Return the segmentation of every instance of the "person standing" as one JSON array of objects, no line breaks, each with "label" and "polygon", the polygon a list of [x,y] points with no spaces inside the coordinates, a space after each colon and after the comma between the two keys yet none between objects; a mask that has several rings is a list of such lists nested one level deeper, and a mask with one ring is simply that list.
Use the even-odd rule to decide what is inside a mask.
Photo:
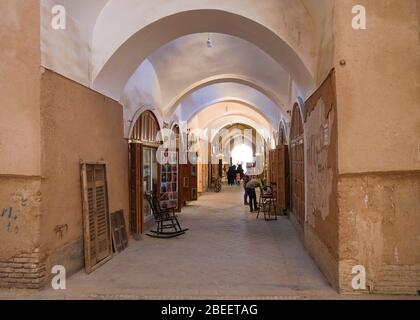
[{"label": "person standing", "polygon": [[244,175],[244,171],[241,164],[240,163],[237,167],[236,174],[236,181],[239,186],[241,181],[242,180]]},{"label": "person standing", "polygon": [[236,177],[237,169],[236,165],[233,165],[232,176],[232,186],[236,185]]},{"label": "person standing", "polygon": [[247,192],[246,187],[247,183],[250,181],[250,177],[248,175],[244,174],[243,179],[244,196],[244,205],[249,205],[248,200],[249,197]]},{"label": "person standing", "polygon": [[262,183],[260,179],[251,179],[246,185],[246,190],[249,197],[249,201],[250,209],[251,212],[257,211],[260,209],[257,206],[257,199],[256,192],[256,188],[260,188],[262,187]]},{"label": "person standing", "polygon": [[236,166],[232,166],[229,168],[228,175],[228,181],[230,186],[233,186],[235,184],[236,170]]}]

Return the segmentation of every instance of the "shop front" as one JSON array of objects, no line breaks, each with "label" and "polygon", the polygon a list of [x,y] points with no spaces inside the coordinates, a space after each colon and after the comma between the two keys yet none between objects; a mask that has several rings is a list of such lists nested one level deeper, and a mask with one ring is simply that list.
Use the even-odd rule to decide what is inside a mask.
[{"label": "shop front", "polygon": [[145,198],[145,194],[155,194],[159,193],[161,184],[160,173],[161,169],[156,156],[160,144],[157,140],[157,135],[160,129],[158,122],[152,112],[147,111],[141,114],[133,128],[129,143],[130,185],[130,229],[133,236],[137,239],[150,227],[154,224],[152,211],[148,203]]}]

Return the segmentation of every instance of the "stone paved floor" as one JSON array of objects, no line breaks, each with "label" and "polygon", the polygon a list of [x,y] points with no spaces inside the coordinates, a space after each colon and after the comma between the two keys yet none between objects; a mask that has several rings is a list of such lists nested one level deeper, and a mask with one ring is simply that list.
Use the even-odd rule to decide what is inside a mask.
[{"label": "stone paved floor", "polygon": [[248,208],[241,205],[242,189],[225,187],[223,192],[219,194],[209,193],[202,196],[199,201],[186,208],[180,216],[182,224],[191,229],[187,234],[178,238],[169,240],[146,238],[141,241],[131,243],[129,248],[89,276],[82,271],[69,278],[67,284],[67,290],[58,292],[51,290],[45,290],[38,293],[21,291],[0,292],[0,298],[73,299],[139,299],[219,298],[244,299],[248,298],[295,299],[315,299],[319,298],[336,299],[340,298],[327,282],[301,244],[293,227],[287,219],[281,219],[275,222],[257,221],[254,214],[250,214]]}]

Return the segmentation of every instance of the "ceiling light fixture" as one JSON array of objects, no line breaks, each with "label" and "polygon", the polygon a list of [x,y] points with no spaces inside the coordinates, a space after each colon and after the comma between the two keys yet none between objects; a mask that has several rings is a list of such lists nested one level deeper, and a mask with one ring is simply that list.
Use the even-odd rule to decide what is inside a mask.
[{"label": "ceiling light fixture", "polygon": [[208,36],[207,44],[207,48],[211,49],[212,47],[213,49],[213,43],[210,37],[210,33]]}]

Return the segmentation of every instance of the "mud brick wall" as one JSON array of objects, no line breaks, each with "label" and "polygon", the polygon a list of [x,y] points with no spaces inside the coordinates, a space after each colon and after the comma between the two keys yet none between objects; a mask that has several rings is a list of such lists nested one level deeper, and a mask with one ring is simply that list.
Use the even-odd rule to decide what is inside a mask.
[{"label": "mud brick wall", "polygon": [[340,176],[338,188],[339,192],[340,222],[339,234],[340,238],[340,269],[340,287],[342,292],[353,292],[351,285],[351,270],[353,266],[362,265],[366,268],[367,280],[371,292],[389,294],[411,294],[416,295],[420,289],[420,172],[389,172],[387,173],[365,173],[344,175]]},{"label": "mud brick wall", "polygon": [[0,261],[0,288],[9,288],[32,289],[39,289],[44,287],[47,276],[47,271],[45,265],[41,261],[42,259],[38,248],[33,253],[22,253],[6,261]]}]

